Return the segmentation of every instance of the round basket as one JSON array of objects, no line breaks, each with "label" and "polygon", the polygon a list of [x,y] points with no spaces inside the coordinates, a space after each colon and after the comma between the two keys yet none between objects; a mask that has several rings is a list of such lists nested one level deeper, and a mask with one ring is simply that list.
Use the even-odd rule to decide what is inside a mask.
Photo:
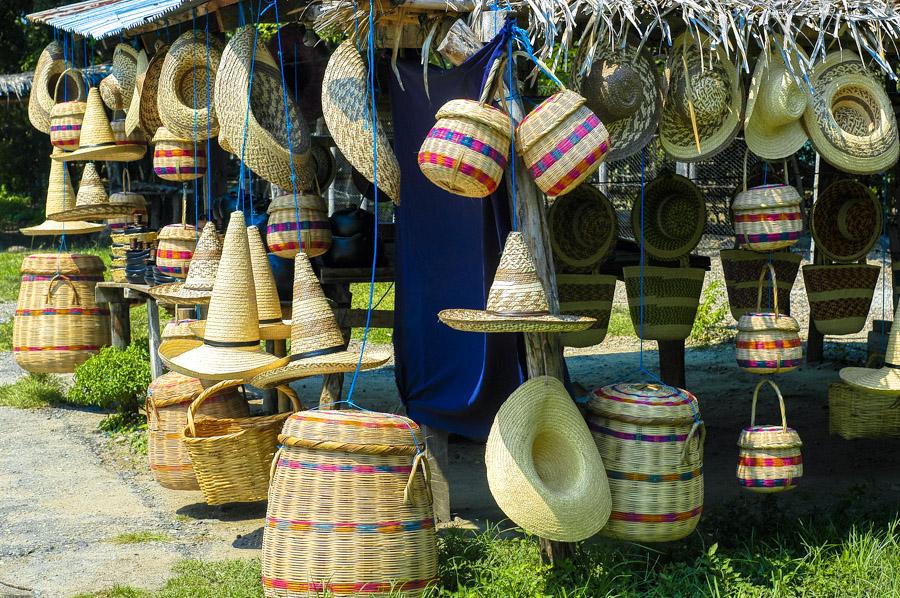
[{"label": "round basket", "polygon": [[900,407],[897,396],[874,392],[851,386],[843,382],[834,382],[829,385],[828,397],[829,405],[829,430],[831,435],[838,435],[845,439],[866,438],[900,438]]},{"label": "round basket", "polygon": [[418,596],[437,579],[437,549],[430,483],[424,451],[424,437],[415,422],[400,416],[370,412],[322,410],[296,413],[288,419],[278,440],[283,446],[272,463],[273,472],[262,545],[262,580],[266,597],[379,595]]},{"label": "round basket", "polygon": [[643,245],[647,254],[661,260],[674,261],[690,253],[698,244],[706,227],[707,217],[706,203],[702,191],[690,180],[677,174],[667,173],[659,176],[644,188],[642,203],[640,195],[634,201],[631,213],[631,225],[636,240]]},{"label": "round basket", "polygon": [[638,542],[661,542],[678,540],[690,534],[695,528],[701,516],[704,495],[703,454],[705,427],[700,417],[699,404],[695,396],[685,390],[667,386],[642,384],[615,384],[595,390],[588,405],[588,424],[605,466],[612,496],[612,514],[602,534],[620,539]]},{"label": "round basket", "polygon": [[156,254],[156,265],[161,273],[177,278],[182,279],[187,277],[189,266],[198,237],[197,229],[193,225],[183,224],[172,224],[164,227],[159,233]]},{"label": "round basket", "polygon": [[865,327],[881,268],[875,265],[861,264],[842,264],[838,265],[803,265],[803,274],[806,291],[810,306],[810,315],[818,331],[825,335],[838,335],[855,334]]},{"label": "round basket", "polygon": [[641,323],[641,312],[642,268],[639,266],[623,267],[623,273],[629,307],[630,316],[636,333],[644,340],[683,340],[690,336],[702,293],[705,270],[701,268],[674,268],[650,266],[643,267],[643,327]]},{"label": "round basket", "polygon": [[64,80],[67,72],[77,73],[76,69],[68,68],[58,77],[54,89],[53,99],[54,104],[50,111],[49,131],[51,144],[66,151],[73,151],[78,149],[82,122],[87,105],[83,97],[74,98],[67,101],[59,102],[59,83]]},{"label": "round basket", "polygon": [[813,208],[810,226],[815,245],[827,258],[837,262],[854,262],[868,255],[882,233],[883,209],[878,199],[866,186],[855,180],[846,179],[837,181],[821,192]]},{"label": "round basket", "polygon": [[[790,490],[796,487],[802,477],[803,469],[801,450],[802,443],[797,432],[787,426],[785,406],[781,392],[777,385],[769,379],[763,379],[755,387],[752,404],[750,427],[743,429],[738,440],[739,458],[737,469],[738,482],[743,487],[754,492],[763,493],[772,493]],[[774,389],[779,401],[782,425],[756,425],[756,407],[760,389],[766,382]]]},{"label": "round basket", "polygon": [[618,221],[614,206],[602,192],[589,183],[584,183],[563,197],[556,199],[551,205],[548,212],[548,223],[553,254],[555,262],[562,271],[584,272],[590,270],[606,261],[613,253],[618,235]]},{"label": "round basket", "polygon": [[192,140],[179,138],[174,135],[165,127],[160,127],[153,138],[152,142],[155,146],[153,156],[153,163],[154,173],[159,177],[165,180],[180,182],[191,181],[206,174],[207,162],[205,143],[196,143]]},{"label": "round basket", "polygon": [[127,146],[137,145],[145,147],[148,145],[147,138],[141,129],[135,129],[130,135],[126,133],[126,122],[124,118],[119,118],[110,122],[110,125],[116,145],[129,145]]},{"label": "round basket", "polygon": [[[787,184],[769,184],[747,189],[747,164],[749,149],[744,156],[743,175],[743,190],[737,194],[732,204],[732,216],[737,246],[759,252],[770,252],[791,247],[800,239],[803,229],[803,221],[801,209],[802,198],[795,188]],[[787,162],[784,161],[784,172],[787,180]]]},{"label": "round basket", "polygon": [[[295,196],[291,193],[274,198],[268,209],[268,221],[266,231],[266,242],[269,250],[279,257],[293,259],[301,250],[310,257],[322,255],[330,249],[332,241],[332,233],[328,213],[327,203],[321,195],[310,193],[297,193],[295,205]],[[297,216],[299,210],[299,222]]]},{"label": "round basket", "polygon": [[170,47],[164,57],[158,82],[157,105],[160,120],[166,129],[179,138],[200,141],[218,135],[219,129],[213,98],[207,96],[213,93],[217,71],[224,45],[216,35],[211,35],[199,30],[184,32]]},{"label": "round basket", "polygon": [[[136,222],[147,222],[147,206],[145,197],[141,194],[131,191],[131,186],[130,173],[126,168],[122,168],[122,190],[109,196],[109,200],[110,204],[118,205],[123,204],[131,208],[131,213],[127,216],[111,218],[107,221],[111,232],[115,234],[124,232],[129,225]],[[117,254],[113,249],[113,256]]]},{"label": "round basket", "polygon": [[12,344],[15,360],[22,369],[32,373],[69,373],[110,342],[110,324],[108,308],[95,303],[95,284],[103,281],[104,265],[98,256],[59,253],[26,256],[21,267],[22,276],[13,328]]},{"label": "round basket", "polygon": [[774,269],[770,264],[766,264],[759,276],[757,285],[758,289],[756,310],[745,314],[739,319],[736,340],[736,359],[740,368],[750,373],[759,374],[785,373],[796,369],[802,362],[802,348],[799,332],[799,325],[794,318],[780,314],[779,309],[777,281],[774,286],[774,311],[762,312],[762,284],[767,272],[770,273],[773,281],[777,280]]},{"label": "round basket", "polygon": [[[769,263],[773,266],[776,274],[778,288],[781,296],[789,298],[802,260],[802,255],[788,252],[778,252],[766,254],[742,249],[730,249],[720,251],[722,266],[731,313],[734,319],[738,320],[747,313],[756,310],[759,272]],[[771,301],[771,282],[767,279],[763,282],[765,302]],[[778,306],[789,315],[789,304]]]},{"label": "round basket", "polygon": [[[148,431],[148,453],[150,470],[158,483],[163,487],[174,490],[200,490],[187,450],[182,441],[182,433],[187,423],[188,406],[205,389],[200,380],[173,371],[156,378],[148,388],[145,410],[147,415]],[[235,388],[206,399],[197,411],[198,415],[219,419],[234,418],[246,418],[249,414],[247,402]]]},{"label": "round basket", "polygon": [[563,345],[573,347],[586,347],[599,344],[605,339],[611,314],[617,279],[611,275],[587,274],[558,274],[556,278],[561,314],[566,315],[588,316],[597,320],[589,329],[583,331],[562,333],[560,337]]}]

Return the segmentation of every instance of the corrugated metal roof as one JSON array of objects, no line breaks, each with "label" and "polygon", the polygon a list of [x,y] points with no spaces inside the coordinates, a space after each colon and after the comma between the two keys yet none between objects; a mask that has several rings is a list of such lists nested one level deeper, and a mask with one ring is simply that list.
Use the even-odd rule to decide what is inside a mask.
[{"label": "corrugated metal roof", "polygon": [[181,13],[195,7],[206,4],[211,0],[86,0],[72,4],[31,14],[26,17],[29,21],[44,23],[61,30],[96,39],[117,35],[177,13]]},{"label": "corrugated metal roof", "polygon": [[[17,99],[23,99],[29,97],[34,74],[33,72],[27,72],[5,75],[0,75],[0,98],[9,98],[15,95]],[[104,64],[85,68],[79,69],[87,79],[90,86],[97,85],[110,71],[110,64]]]}]

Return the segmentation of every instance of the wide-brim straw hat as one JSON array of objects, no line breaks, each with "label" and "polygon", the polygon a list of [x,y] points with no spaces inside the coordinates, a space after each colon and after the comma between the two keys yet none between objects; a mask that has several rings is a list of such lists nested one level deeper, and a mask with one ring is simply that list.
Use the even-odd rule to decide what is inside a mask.
[{"label": "wide-brim straw hat", "polygon": [[728,147],[740,130],[743,119],[744,95],[739,74],[735,65],[731,63],[721,45],[713,49],[710,37],[700,33],[700,44],[687,31],[676,39],[671,54],[671,75],[665,104],[662,110],[659,129],[660,144],[665,152],[677,161],[692,162],[709,158]]},{"label": "wide-brim straw hat", "polygon": [[151,139],[157,131],[163,124],[160,118],[157,104],[157,100],[161,73],[165,57],[170,45],[165,45],[158,48],[154,55],[150,60],[139,90],[139,102],[137,106],[132,106],[130,109],[138,114],[140,127]]},{"label": "wide-brim straw hat", "polygon": [[[81,221],[67,222],[59,222],[49,218],[49,214],[62,211],[67,206],[75,201],[75,193],[71,182],[71,178],[64,163],[51,160],[50,171],[45,207],[46,220],[38,225],[19,229],[21,233],[27,236],[59,235],[64,234],[87,234],[102,231],[106,225]],[[64,151],[59,148],[54,148],[55,155]]]},{"label": "wide-brim straw hat", "polygon": [[148,146],[136,144],[117,144],[98,89],[92,87],[88,93],[78,149],[72,152],[65,152],[61,154],[53,153],[51,159],[63,161],[118,161],[125,162],[137,160],[143,157]]},{"label": "wide-brim straw hat", "polygon": [[125,132],[126,136],[130,136],[140,128],[140,94],[149,64],[146,52],[142,50],[138,56],[137,68],[133,91],[126,111],[125,126]]},{"label": "wide-brim straw hat", "polygon": [[158,349],[158,353],[165,360],[169,360],[203,344],[202,336],[205,329],[205,320],[191,320],[170,321],[165,327],[161,335],[161,342]]},{"label": "wide-brim straw hat", "polygon": [[218,135],[219,125],[216,115],[215,81],[224,45],[218,36],[197,30],[185,32],[172,45],[165,55],[158,83],[157,106],[162,125],[179,138],[203,140]]},{"label": "wide-brim straw hat", "polygon": [[105,219],[125,216],[131,214],[132,208],[123,204],[114,204],[110,203],[105,187],[93,162],[86,162],[74,204],[71,208],[49,215],[52,219],[63,222],[90,219]]},{"label": "wide-brim straw hat", "polygon": [[132,99],[138,68],[139,52],[126,43],[119,43],[114,50],[110,72],[98,85],[99,90],[104,103],[110,110],[127,110]]},{"label": "wide-brim straw hat", "polygon": [[822,191],[814,204],[810,220],[810,229],[817,249],[830,259],[839,262],[855,262],[869,253],[881,235],[883,215],[880,202],[867,186],[855,180],[844,179],[836,181]]},{"label": "wide-brim straw hat", "polygon": [[609,484],[602,460],[585,420],[560,381],[547,375],[528,380],[512,393],[501,406],[493,422],[486,445],[485,460],[489,488],[498,505],[509,518],[526,531],[550,540],[572,542],[586,539],[600,531],[608,521],[612,506]]},{"label": "wide-brim straw hat", "polygon": [[475,332],[572,332],[587,329],[597,321],[593,318],[574,315],[551,315],[544,287],[538,278],[534,261],[521,233],[512,231],[507,238],[494,279],[492,283],[484,310],[470,309],[444,309],[437,315],[443,323],[457,330]]},{"label": "wide-brim straw hat", "polygon": [[261,350],[249,247],[243,212],[236,211],[231,214],[223,245],[222,256],[211,296],[202,345],[170,358],[160,352],[160,357],[166,367],[177,372],[202,379],[219,380],[248,378],[271,368],[277,367],[286,362],[286,358],[278,358]]},{"label": "wide-brim straw hat", "polygon": [[[884,358],[884,367],[877,369],[850,367],[841,369],[839,373],[841,379],[848,384],[855,387],[883,394],[900,395],[900,325],[893,325],[890,332]],[[894,322],[900,322],[900,303],[894,313]]]},{"label": "wide-brim straw hat", "polygon": [[266,247],[256,226],[251,226],[247,228],[251,259],[251,263],[256,293],[256,301],[260,334],[262,340],[281,340],[289,338],[291,334],[290,324],[284,323],[281,306],[273,273],[267,255]]},{"label": "wide-brim straw hat", "polygon": [[811,76],[813,88],[809,107],[804,115],[804,125],[817,152],[828,162],[841,171],[856,174],[876,174],[888,169],[896,163],[900,154],[896,117],[890,100],[881,83],[869,73],[857,53],[847,50],[830,53],[824,61],[815,67]]},{"label": "wide-brim straw hat", "polygon": [[[72,100],[85,97],[83,76],[72,70],[63,75],[67,68],[62,45],[54,40],[44,48],[39,57],[34,73],[28,105],[29,120],[34,127],[44,133],[50,133],[50,112],[54,105],[65,98]],[[56,91],[57,81],[60,76],[66,76],[65,84],[67,88]]]},{"label": "wide-brim straw hat", "polygon": [[642,240],[646,252],[657,259],[674,261],[690,253],[697,245],[702,237],[707,221],[707,212],[705,199],[703,193],[696,184],[683,176],[668,172],[662,174],[645,186],[643,201],[643,229],[641,219],[642,204],[640,194],[635,198],[631,213],[631,224],[635,238],[640,244]]},{"label": "wide-brim straw hat", "polygon": [[204,227],[194,249],[188,270],[188,275],[184,281],[157,285],[149,288],[148,293],[161,303],[175,305],[196,304],[207,305],[210,300],[222,253],[222,244],[214,223],[210,221]]},{"label": "wide-brim straw hat", "polygon": [[375,164],[373,156],[373,133],[371,119],[371,107],[367,105],[369,96],[367,92],[367,68],[352,39],[348,39],[340,44],[332,55],[325,72],[322,87],[322,105],[325,122],[337,146],[348,162],[396,203],[400,202],[400,171],[399,164],[380,122],[376,123],[374,134],[377,140],[377,167],[378,181],[375,181]]},{"label": "wide-brim straw hat", "polygon": [[287,364],[260,374],[249,382],[255,387],[269,388],[298,379],[319,375],[354,371],[359,363],[360,370],[375,368],[385,363],[391,356],[390,350],[378,348],[367,347],[361,358],[359,352],[347,350],[347,345],[333,312],[324,294],[307,255],[301,252],[295,256],[295,265],[291,327],[291,355],[287,359]]}]

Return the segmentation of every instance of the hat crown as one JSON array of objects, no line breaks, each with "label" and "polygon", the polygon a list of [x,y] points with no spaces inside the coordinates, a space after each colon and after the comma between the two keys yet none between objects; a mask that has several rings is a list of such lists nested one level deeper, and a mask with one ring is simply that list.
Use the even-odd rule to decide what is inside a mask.
[{"label": "hat crown", "polygon": [[291,336],[291,354],[295,356],[345,346],[346,342],[339,328],[333,312],[314,273],[309,259],[305,253],[299,252],[295,258]]},{"label": "hat crown", "polygon": [[208,291],[212,289],[218,271],[218,267],[222,252],[222,245],[213,222],[207,222],[203,229],[192,256],[184,286],[187,290]]},{"label": "hat crown", "polygon": [[256,226],[251,226],[247,229],[253,275],[256,292],[256,299],[258,314],[259,323],[280,323],[282,319],[282,312],[274,277],[259,230]]},{"label": "hat crown", "polygon": [[639,108],[643,93],[641,76],[631,64],[609,60],[601,60],[599,64],[595,64],[582,86],[582,92],[588,100],[589,106],[604,123],[609,123],[629,118],[636,113]]},{"label": "hat crown", "polygon": [[842,85],[837,88],[831,99],[831,113],[837,125],[847,134],[859,137],[865,137],[871,135],[881,126],[881,115],[878,109],[878,100],[865,86],[854,83],[846,85]]},{"label": "hat crown", "polygon": [[[727,81],[720,76],[717,71],[710,67],[698,73],[688,73],[687,76],[691,78],[690,82],[683,79],[678,97],[682,114],[689,122],[692,107],[697,122],[700,126],[713,125],[720,121],[730,108],[731,93]],[[690,84],[690,93],[686,88]]]},{"label": "hat crown", "polygon": [[115,142],[112,130],[98,88],[92,87],[88,93],[80,137],[80,149],[101,145],[111,145]]},{"label": "hat crown", "polygon": [[81,182],[77,194],[75,204],[77,206],[83,206],[103,204],[108,203],[108,197],[101,179],[97,170],[93,162],[87,162],[84,167]]},{"label": "hat crown", "polygon": [[800,119],[807,108],[808,98],[789,71],[782,65],[770,66],[766,77],[759,90],[760,100],[764,113],[764,124],[771,128],[785,125]]},{"label": "hat crown", "polygon": [[544,288],[537,275],[535,262],[520,232],[511,232],[508,237],[492,284],[488,295],[486,311],[505,315],[526,314],[532,315],[549,313],[549,305]]},{"label": "hat crown", "polygon": [[[55,214],[70,208],[75,200],[75,192],[65,162],[55,160],[51,160],[49,179],[48,186],[45,209],[45,215]],[[64,151],[56,148],[53,154],[60,154]]]}]

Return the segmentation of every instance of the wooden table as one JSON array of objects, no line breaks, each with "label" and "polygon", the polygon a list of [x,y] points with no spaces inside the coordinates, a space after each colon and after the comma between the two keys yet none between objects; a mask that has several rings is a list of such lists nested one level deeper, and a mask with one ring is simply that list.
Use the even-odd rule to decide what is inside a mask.
[{"label": "wooden table", "polygon": [[95,293],[95,299],[97,303],[109,303],[111,318],[111,345],[120,349],[125,349],[131,342],[130,308],[137,304],[146,303],[148,312],[148,330],[151,373],[151,379],[155,379],[164,373],[164,368],[158,354],[158,349],[161,337],[158,302],[147,292],[150,286],[130,283],[101,282],[96,284]]}]

